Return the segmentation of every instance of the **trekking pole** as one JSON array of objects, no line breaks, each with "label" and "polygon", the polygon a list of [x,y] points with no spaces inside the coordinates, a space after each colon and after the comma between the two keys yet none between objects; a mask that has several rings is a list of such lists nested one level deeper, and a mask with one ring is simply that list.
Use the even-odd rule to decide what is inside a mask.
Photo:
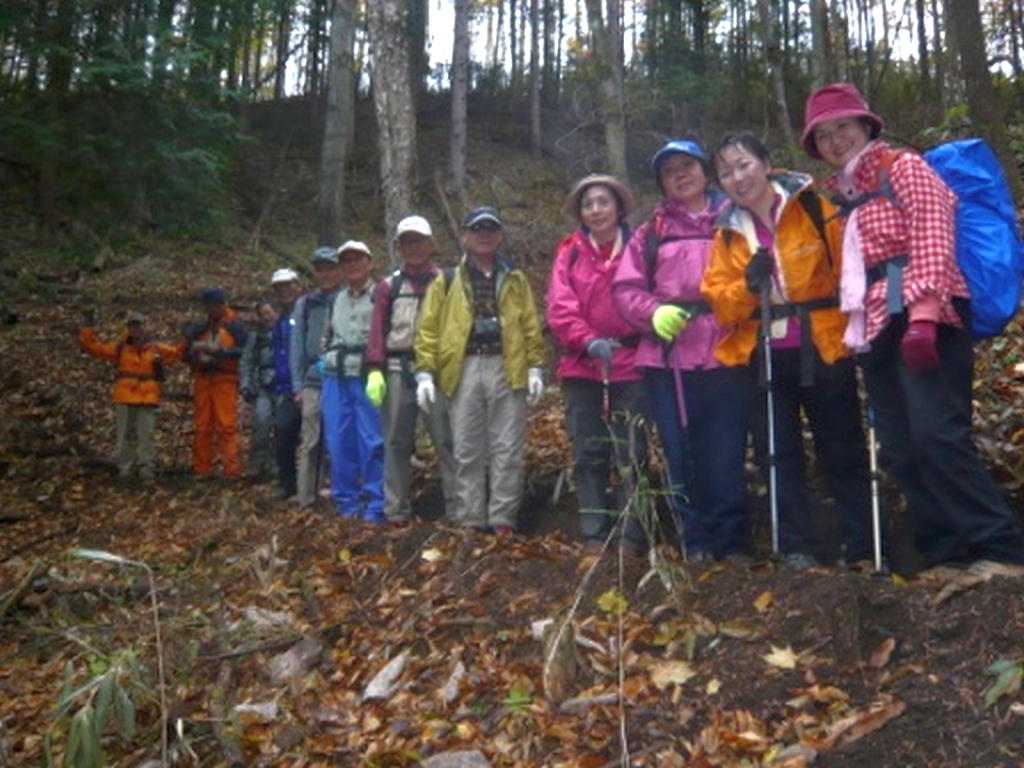
[{"label": "trekking pole", "polygon": [[608,363],[602,361],[601,367],[602,383],[602,416],[605,422],[609,424],[611,415],[610,396],[610,367]]},{"label": "trekking pole", "polygon": [[869,451],[869,459],[872,505],[872,527],[874,566],[876,572],[882,572],[882,539],[879,488],[879,474],[874,409],[868,404],[867,412]]},{"label": "trekking pole", "polygon": [[760,288],[761,320],[761,339],[763,347],[762,370],[762,378],[766,391],[768,485],[769,492],[772,555],[779,555],[779,519],[777,479],[777,463],[773,385],[773,375],[771,351],[771,279],[766,279]]}]

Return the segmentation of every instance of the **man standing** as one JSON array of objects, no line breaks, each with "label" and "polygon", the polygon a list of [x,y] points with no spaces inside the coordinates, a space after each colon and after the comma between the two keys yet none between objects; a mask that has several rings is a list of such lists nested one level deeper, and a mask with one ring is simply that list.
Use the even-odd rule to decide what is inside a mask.
[{"label": "man standing", "polygon": [[292,313],[292,328],[289,357],[293,398],[301,413],[301,428],[297,475],[297,493],[300,506],[311,507],[317,498],[321,467],[324,460],[321,424],[321,397],[322,377],[318,364],[328,307],[332,306],[342,280],[342,271],[338,261],[337,248],[321,247],[312,256],[314,277],[317,287],[299,298]]},{"label": "man standing", "polygon": [[238,455],[238,423],[239,363],[248,335],[246,326],[228,305],[224,291],[216,287],[203,289],[200,299],[206,315],[206,322],[188,326],[186,332],[188,343],[186,359],[194,370],[195,435],[193,445],[192,471],[198,478],[205,479],[213,477],[214,439],[225,478],[235,478],[240,475],[241,467]]},{"label": "man standing", "polygon": [[[429,285],[443,273],[433,262],[434,243],[431,225],[421,216],[409,216],[399,222],[395,236],[402,262],[401,268],[377,284],[373,302],[373,311],[366,357],[368,373],[366,392],[371,402],[382,409],[384,440],[384,512],[389,523],[406,524],[411,516],[411,460],[415,450],[416,425],[419,412],[416,403],[414,369],[414,346],[416,327],[424,295]],[[441,394],[427,415],[427,425],[438,456],[445,507],[453,505],[455,467],[446,398]],[[450,273],[440,279],[450,281]]]},{"label": "man standing", "polygon": [[240,361],[240,393],[245,403],[252,405],[248,475],[256,482],[268,479],[276,474],[274,445],[275,399],[272,387],[276,376],[273,340],[273,331],[279,319],[279,313],[275,299],[263,297],[256,302],[256,324],[249,334]]},{"label": "man standing", "polygon": [[329,311],[325,326],[323,349],[323,380],[322,401],[324,440],[330,456],[332,496],[341,516],[384,523],[383,502],[384,454],[379,412],[366,395],[365,358],[370,326],[374,283],[371,277],[371,252],[363,242],[350,240],[338,248],[338,257],[346,284],[337,294]]},{"label": "man standing", "polygon": [[128,311],[126,319],[126,331],[121,338],[111,341],[100,341],[95,328],[96,318],[91,310],[86,315],[79,337],[80,346],[88,354],[117,365],[117,376],[112,393],[116,419],[116,461],[120,477],[129,477],[136,466],[141,480],[152,480],[156,474],[156,459],[154,442],[156,410],[160,399],[164,367],[181,360],[185,345],[170,345],[157,342],[148,336],[144,331],[145,316],[137,311]]},{"label": "man standing", "polygon": [[274,400],[275,426],[275,457],[278,473],[278,485],[274,496],[280,500],[288,499],[297,494],[297,475],[296,452],[299,441],[302,420],[300,407],[293,397],[291,372],[289,361],[291,338],[295,321],[292,315],[296,302],[301,292],[301,284],[298,274],[291,269],[284,268],[274,271],[271,281],[271,288],[280,313],[272,331],[274,362],[274,377],[271,387]]},{"label": "man standing", "polygon": [[486,206],[471,209],[462,223],[462,242],[465,253],[450,287],[442,280],[435,280],[427,290],[416,336],[417,402],[426,411],[437,401],[436,386],[450,399],[450,415],[456,465],[455,509],[448,513],[456,523],[505,536],[513,534],[522,494],[527,406],[538,402],[543,392],[544,350],[539,316],[526,275],[498,250],[502,239],[502,223],[496,209]]}]

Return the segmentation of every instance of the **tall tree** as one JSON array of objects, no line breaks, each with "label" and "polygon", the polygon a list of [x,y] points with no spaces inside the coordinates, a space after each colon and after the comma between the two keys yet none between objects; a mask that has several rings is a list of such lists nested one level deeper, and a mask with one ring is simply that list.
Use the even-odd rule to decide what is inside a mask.
[{"label": "tall tree", "polygon": [[[385,207],[385,232],[394,232],[399,220],[412,211],[413,176],[416,153],[416,119],[409,73],[409,62],[405,18],[405,0],[375,0],[368,4],[368,25],[372,56],[372,74],[374,101],[378,127],[378,151],[380,159],[380,175]],[[398,261],[393,238],[388,237],[389,263],[394,267]]]},{"label": "tall tree", "polygon": [[331,21],[328,85],[321,154],[320,181],[317,214],[317,231],[320,245],[340,245],[343,228],[343,210],[347,163],[354,134],[354,110],[355,94],[353,70],[353,56],[355,32],[355,0],[334,0]]},{"label": "tall tree", "polygon": [[777,120],[787,146],[796,146],[796,137],[789,114],[785,83],[783,54],[778,42],[778,38],[774,16],[771,11],[769,0],[758,0],[762,26],[762,36],[765,52],[766,62],[770,72],[770,78],[776,109]]},{"label": "tall tree", "polygon": [[531,148],[534,156],[539,156],[541,151],[541,83],[540,60],[540,23],[539,0],[530,0],[530,74],[529,78],[530,92],[531,138]]},{"label": "tall tree", "polygon": [[973,127],[987,139],[1000,159],[1016,200],[1022,201],[1022,184],[1020,174],[1017,170],[1015,158],[1007,136],[1005,115],[992,82],[987,62],[985,40],[982,27],[978,0],[957,0],[948,4],[949,21],[964,81]]},{"label": "tall tree", "polygon": [[622,178],[627,178],[625,116],[625,104],[623,88],[624,71],[620,0],[607,0],[604,10],[600,0],[586,0],[587,17],[598,74],[597,94],[598,98],[598,110],[604,126],[605,146],[609,172]]},{"label": "tall tree", "polygon": [[448,192],[463,197],[465,190],[465,175],[466,155],[469,48],[470,44],[469,33],[470,0],[453,0],[455,18],[451,75],[451,118],[448,181]]}]

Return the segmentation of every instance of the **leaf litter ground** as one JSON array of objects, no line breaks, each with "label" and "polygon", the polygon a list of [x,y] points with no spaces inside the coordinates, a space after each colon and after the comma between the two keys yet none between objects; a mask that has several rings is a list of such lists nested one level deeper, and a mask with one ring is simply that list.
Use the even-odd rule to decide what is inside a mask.
[{"label": "leaf litter ground", "polygon": [[[109,369],[76,353],[74,302],[25,301],[18,326],[0,332],[3,365],[0,602],[6,609],[0,631],[0,764],[38,764],[47,733],[60,756],[68,725],[54,716],[65,670],[81,685],[132,650],[143,665],[127,682],[142,727],[130,739],[111,724],[104,738],[110,765],[138,765],[159,754],[158,652],[166,663],[171,752],[179,765],[413,765],[419,759],[460,749],[478,749],[496,766],[574,766],[631,765],[1012,766],[1024,764],[1024,705],[1011,683],[990,707],[984,699],[994,682],[990,664],[1024,658],[1024,593],[1019,582],[996,578],[980,582],[914,580],[911,556],[896,562],[903,578],[852,573],[835,567],[788,573],[763,558],[749,566],[684,564],[665,547],[651,560],[583,557],[570,502],[550,503],[555,476],[568,459],[557,395],[531,416],[524,532],[508,540],[451,528],[439,520],[437,489],[427,470],[417,481],[416,522],[403,529],[387,529],[339,520],[324,505],[310,512],[277,505],[266,482],[194,483],[184,473],[189,433],[186,373],[173,373],[161,417],[160,453],[172,466],[155,484],[119,482],[104,457],[113,444]],[[979,366],[979,439],[1005,491],[1019,500],[1021,360],[1018,327],[999,348],[984,351]],[[71,547],[89,547],[145,562],[155,570],[163,644],[157,648],[144,574],[66,555]],[[158,332],[178,327],[187,311],[184,291],[154,294],[150,311]],[[568,619],[571,632],[549,640],[548,664],[537,621]],[[92,289],[110,311],[126,301],[101,283]],[[229,274],[195,277],[224,282]]]}]

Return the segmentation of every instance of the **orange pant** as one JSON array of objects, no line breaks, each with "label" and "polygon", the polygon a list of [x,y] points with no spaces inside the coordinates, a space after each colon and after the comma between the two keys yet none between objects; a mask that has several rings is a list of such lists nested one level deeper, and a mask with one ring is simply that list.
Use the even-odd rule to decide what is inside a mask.
[{"label": "orange pant", "polygon": [[232,477],[240,474],[241,468],[238,456],[238,376],[230,374],[200,374],[196,375],[194,386],[195,425],[192,468],[195,475],[209,475],[213,473],[214,448],[214,435],[217,441],[217,448],[225,476]]}]

